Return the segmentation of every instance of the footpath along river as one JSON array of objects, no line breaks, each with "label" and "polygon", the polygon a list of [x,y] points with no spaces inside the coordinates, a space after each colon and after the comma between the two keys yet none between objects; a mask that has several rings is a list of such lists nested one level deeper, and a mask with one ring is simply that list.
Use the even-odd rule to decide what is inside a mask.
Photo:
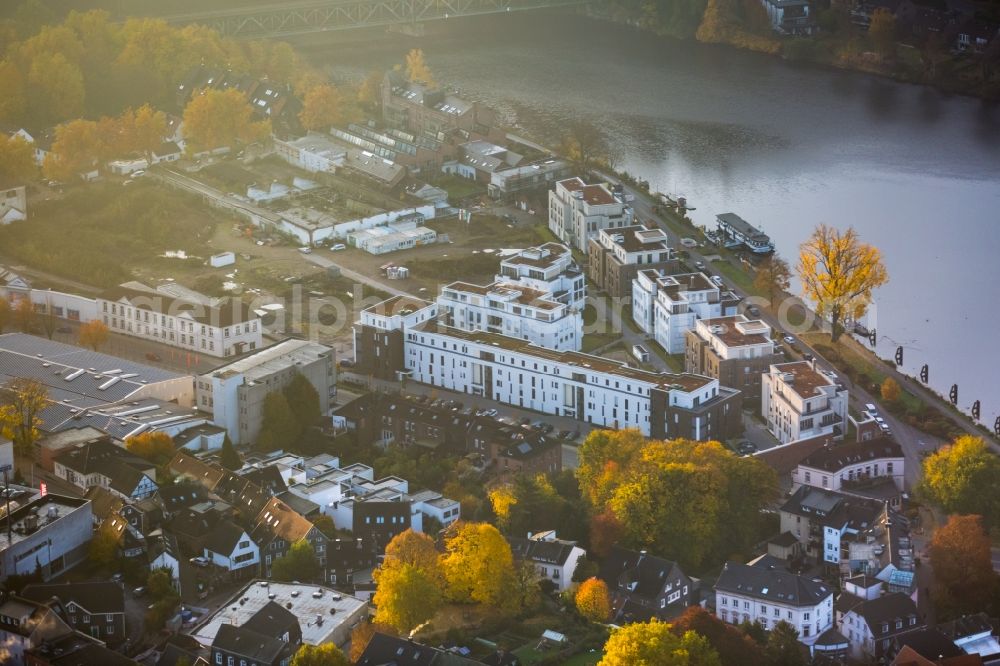
[{"label": "footpath along river", "polygon": [[990,428],[1000,409],[1000,108],[970,98],[947,96],[929,89],[856,73],[801,66],[770,57],[725,48],[658,38],[626,27],[566,14],[525,14],[429,23],[427,36],[416,38],[381,33],[323,36],[332,42],[303,45],[307,53],[339,79],[359,79],[373,68],[386,69],[403,60],[408,48],[421,47],[438,80],[505,113],[506,120],[534,136],[554,136],[568,119],[583,118],[597,124],[623,152],[622,169],[649,181],[653,190],[686,195],[697,210],[690,214],[696,224],[713,226],[716,213],[734,211],[772,236],[779,253],[794,265],[798,246],[819,222],[855,229],[883,252],[892,281],[878,292],[869,322],[879,329],[879,354],[890,358],[898,344],[905,348],[904,370],[914,375],[928,362],[932,387],[945,394],[953,382],[960,385],[960,407],[967,412],[974,399],[982,400],[982,421]]}]

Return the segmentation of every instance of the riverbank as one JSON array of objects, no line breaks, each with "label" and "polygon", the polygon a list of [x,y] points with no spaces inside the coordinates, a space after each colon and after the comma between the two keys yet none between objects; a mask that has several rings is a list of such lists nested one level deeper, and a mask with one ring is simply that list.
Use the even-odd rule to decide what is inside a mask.
[{"label": "riverbank", "polygon": [[776,36],[768,30],[746,30],[738,22],[709,19],[720,11],[710,2],[704,18],[696,30],[690,33],[660,29],[629,13],[596,10],[593,5],[587,5],[583,13],[590,19],[622,25],[666,39],[688,40],[773,56],[786,61],[825,69],[847,71],[877,76],[898,82],[929,87],[945,93],[964,95],[990,101],[1000,101],[1000,61],[993,63],[968,53],[946,53],[941,47],[920,49],[911,44],[896,41],[884,49],[889,52],[882,55],[866,34],[852,27],[848,17],[830,17],[819,35],[807,37]]}]

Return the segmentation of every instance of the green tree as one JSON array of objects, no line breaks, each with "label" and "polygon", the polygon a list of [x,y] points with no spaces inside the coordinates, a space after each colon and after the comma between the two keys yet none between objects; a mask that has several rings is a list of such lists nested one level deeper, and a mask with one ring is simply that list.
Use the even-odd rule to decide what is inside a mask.
[{"label": "green tree", "polygon": [[27,106],[27,79],[17,65],[8,60],[2,60],[0,64],[0,86],[6,93],[0,97],[0,121],[10,123],[17,123],[24,119]]},{"label": "green tree", "polygon": [[147,589],[152,599],[156,601],[176,595],[176,589],[174,588],[171,570],[167,568],[159,568],[150,572],[146,583]]},{"label": "green tree", "polygon": [[808,240],[800,246],[798,272],[805,297],[813,302],[818,315],[829,318],[831,325],[831,338],[836,343],[843,330],[842,322],[845,317],[860,319],[866,311],[871,301],[873,291],[888,282],[889,278],[879,250],[873,246],[862,243],[854,229],[850,228],[843,232],[827,225],[819,225]]},{"label": "green tree", "polygon": [[440,583],[422,569],[407,563],[397,565],[377,568],[373,574],[377,586],[372,605],[376,606],[375,622],[389,625],[402,634],[406,634],[433,617],[440,605],[442,594]]},{"label": "green tree", "polygon": [[220,462],[225,469],[234,470],[239,470],[242,466],[242,460],[227,433],[225,436],[220,453]]},{"label": "green tree", "polygon": [[769,666],[806,666],[807,661],[803,651],[803,646],[798,640],[798,631],[789,623],[781,621],[772,628],[768,636],[768,640],[765,652]]},{"label": "green tree", "polygon": [[321,514],[312,519],[313,525],[328,538],[336,538],[337,534],[337,529],[335,523],[332,518],[325,514]]},{"label": "green tree", "polygon": [[610,598],[607,586],[603,580],[593,577],[580,584],[575,597],[575,605],[578,612],[584,617],[593,622],[603,623],[608,621],[611,611]]},{"label": "green tree", "polygon": [[321,645],[315,646],[307,644],[303,644],[296,653],[290,663],[290,666],[350,666],[350,662],[340,649],[334,643],[326,643]]},{"label": "green tree", "polygon": [[300,373],[296,373],[282,391],[301,429],[315,424],[321,414],[319,394],[306,377]]},{"label": "green tree", "polygon": [[594,124],[584,120],[576,120],[568,123],[561,143],[561,151],[579,170],[587,170],[601,164],[608,164],[614,161],[612,157],[612,149],[605,136]]},{"label": "green tree", "polygon": [[96,563],[101,567],[108,567],[116,561],[118,557],[118,549],[119,543],[118,536],[112,528],[106,526],[102,526],[88,544],[87,556],[89,560]]},{"label": "green tree", "polygon": [[644,623],[633,623],[614,630],[605,645],[602,659],[598,662],[598,666],[720,666],[719,656],[705,638],[692,631],[688,631],[679,637],[672,633],[669,624],[653,619]]},{"label": "green tree", "polygon": [[459,521],[451,526],[445,540],[445,551],[441,563],[447,585],[448,596],[456,601],[480,603],[499,608],[507,603],[506,592],[513,575],[513,557],[509,544],[495,527],[486,523],[467,523]]},{"label": "green tree", "polygon": [[988,449],[983,439],[969,435],[964,435],[924,459],[923,464],[924,476],[921,487],[922,494],[931,501],[941,505],[948,513],[975,514],[983,516],[990,527],[1000,525],[1000,458]]},{"label": "green tree", "polygon": [[25,378],[13,378],[0,392],[0,434],[12,441],[17,455],[33,458],[34,444],[40,436],[41,419],[39,415],[49,402],[46,388],[37,380]]},{"label": "green tree", "polygon": [[754,280],[754,286],[760,291],[766,293],[773,307],[778,296],[790,287],[791,270],[787,262],[776,255],[771,255],[758,266]]},{"label": "green tree", "polygon": [[284,394],[280,392],[271,392],[265,398],[263,409],[262,427],[257,440],[257,448],[266,451],[270,451],[289,448],[298,438],[302,431],[301,421],[297,418]]},{"label": "green tree", "polygon": [[319,573],[319,569],[312,544],[307,539],[300,539],[291,546],[287,554],[274,560],[272,567],[272,578],[279,581],[303,580],[308,581],[314,580]]},{"label": "green tree", "polygon": [[951,515],[946,524],[935,531],[930,546],[930,557],[934,575],[934,591],[932,597],[940,619],[953,618],[972,613],[984,611],[994,613],[1000,610],[1000,576],[994,571],[991,558],[991,543],[982,523],[982,517],[975,515]]}]

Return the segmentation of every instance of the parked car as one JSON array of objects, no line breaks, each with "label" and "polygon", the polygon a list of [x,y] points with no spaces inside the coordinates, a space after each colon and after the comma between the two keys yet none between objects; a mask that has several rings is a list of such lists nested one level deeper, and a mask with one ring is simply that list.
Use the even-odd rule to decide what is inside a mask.
[{"label": "parked car", "polygon": [[189,562],[193,565],[201,567],[206,567],[209,565],[209,561],[205,557],[198,556],[190,558]]},{"label": "parked car", "polygon": [[865,408],[868,413],[873,416],[877,415],[878,411],[876,405],[872,403],[865,404]]},{"label": "parked car", "polygon": [[130,178],[139,178],[145,175],[145,171],[140,169],[135,171],[131,173]]},{"label": "parked car", "polygon": [[758,451],[758,447],[751,442],[747,441],[742,441],[736,446],[736,450],[740,455],[745,456],[750,455]]},{"label": "parked car", "polygon": [[794,337],[790,335],[786,335],[783,339],[785,343],[791,345],[795,344],[796,341]]},{"label": "parked car", "polygon": [[140,597],[144,596],[147,590],[146,586],[141,586],[134,588],[133,593],[135,597]]},{"label": "parked car", "polygon": [[114,582],[121,582],[124,576],[120,573],[116,573],[112,575],[111,580]]},{"label": "parked car", "polygon": [[304,254],[308,254],[312,253],[312,248],[307,246],[297,248],[299,252]]},{"label": "parked car", "polygon": [[498,410],[494,409],[489,409],[482,412],[484,416],[492,417],[496,417],[498,414]]},{"label": "parked car", "polygon": [[705,269],[705,265],[703,261],[698,261],[696,262],[695,263],[695,268],[701,270]]},{"label": "parked car", "polygon": [[724,286],[724,283],[721,277],[716,275],[711,277],[712,282],[717,286],[722,287]]},{"label": "parked car", "polygon": [[354,367],[354,361],[351,359],[342,359],[340,362],[341,367],[349,368]]},{"label": "parked car", "polygon": [[346,249],[346,245],[342,243],[337,243],[330,246],[331,251],[339,251],[344,250]]}]

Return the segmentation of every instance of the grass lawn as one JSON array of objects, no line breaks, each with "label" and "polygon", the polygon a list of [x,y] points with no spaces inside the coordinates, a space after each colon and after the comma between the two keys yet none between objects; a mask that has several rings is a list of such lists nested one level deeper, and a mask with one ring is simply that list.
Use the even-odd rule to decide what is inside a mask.
[{"label": "grass lawn", "polygon": [[431,184],[447,191],[450,204],[455,205],[462,200],[469,197],[482,195],[486,194],[487,189],[485,185],[476,181],[453,175],[443,175],[431,181]]},{"label": "grass lawn", "polygon": [[684,371],[684,354],[669,354],[658,344],[654,341],[650,341],[643,346],[657,354],[667,365],[671,371],[679,373]]},{"label": "grass lawn", "polygon": [[563,666],[592,666],[597,664],[600,660],[602,656],[602,652],[594,652],[590,653],[583,653],[572,656],[563,662]]},{"label": "grass lawn", "polygon": [[592,333],[584,335],[582,342],[582,352],[586,353],[590,353],[594,350],[611,344],[621,339],[619,334],[613,333]]},{"label": "grass lawn", "polygon": [[727,261],[722,261],[714,262],[710,265],[728,282],[754,295],[763,296],[764,294],[757,289],[753,283],[754,281],[751,275],[743,269],[735,267]]}]

